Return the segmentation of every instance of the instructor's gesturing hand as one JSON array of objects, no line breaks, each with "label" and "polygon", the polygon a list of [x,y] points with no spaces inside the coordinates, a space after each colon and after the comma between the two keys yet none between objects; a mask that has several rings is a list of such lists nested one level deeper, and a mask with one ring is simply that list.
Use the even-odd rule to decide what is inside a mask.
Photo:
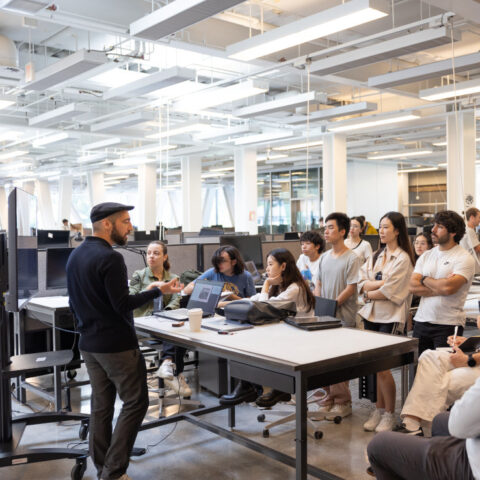
[{"label": "instructor's gesturing hand", "polygon": [[150,284],[147,288],[147,290],[156,287],[160,289],[163,294],[169,294],[180,293],[185,285],[180,283],[179,282],[178,278],[174,278],[168,282],[154,282]]}]

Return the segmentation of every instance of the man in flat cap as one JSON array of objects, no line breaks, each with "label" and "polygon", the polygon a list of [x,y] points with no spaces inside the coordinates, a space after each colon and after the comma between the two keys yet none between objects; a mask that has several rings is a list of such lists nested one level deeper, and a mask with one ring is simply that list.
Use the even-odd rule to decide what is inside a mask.
[{"label": "man in flat cap", "polygon": [[[101,480],[129,480],[126,470],[137,433],[148,407],[148,396],[145,361],[139,349],[133,321],[133,310],[165,293],[178,293],[183,286],[175,279],[169,282],[153,282],[144,292],[129,296],[127,270],[122,254],[112,249],[112,244],[125,245],[129,234],[133,229],[128,211],[135,207],[116,203],[109,202],[96,205],[91,210],[90,217],[93,227],[93,235],[86,238],[83,243],[72,252],[66,267],[68,290],[71,308],[77,320],[80,334],[79,347],[86,365],[92,388],[89,439],[90,454]],[[115,399],[117,392],[123,403],[115,428],[112,432]]]}]

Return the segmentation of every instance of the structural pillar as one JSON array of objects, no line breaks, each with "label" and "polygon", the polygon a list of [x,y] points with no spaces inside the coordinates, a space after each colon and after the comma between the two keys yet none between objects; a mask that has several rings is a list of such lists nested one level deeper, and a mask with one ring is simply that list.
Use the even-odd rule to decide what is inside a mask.
[{"label": "structural pillar", "polygon": [[347,162],[346,149],[346,136],[338,134],[328,134],[324,136],[323,155],[323,190],[324,206],[325,212],[321,212],[324,217],[333,212],[347,212],[347,183],[346,166]]},{"label": "structural pillar", "polygon": [[248,148],[236,148],[234,151],[234,223],[235,231],[240,232],[248,232],[253,235],[258,233],[257,216],[257,160],[256,149]]},{"label": "structural pillar", "polygon": [[181,165],[182,178],[183,216],[183,221],[182,223],[184,232],[199,232],[202,226],[202,193],[201,188],[202,184],[201,173],[201,157],[195,156],[194,157],[182,158]]},{"label": "structural pillar", "polygon": [[104,176],[103,172],[92,171],[88,173],[88,186],[89,198],[91,207],[99,203],[104,202],[105,196]]},{"label": "structural pillar", "polygon": [[447,209],[456,211],[460,214],[473,205],[475,200],[475,174],[476,138],[474,110],[464,112],[452,113],[447,118],[446,131],[447,129]]},{"label": "structural pillar", "polygon": [[73,182],[72,176],[62,176],[59,180],[59,201],[58,208],[57,225],[62,227],[62,220],[66,218],[71,223],[73,223],[71,217],[72,206]]},{"label": "structural pillar", "polygon": [[409,216],[409,173],[398,173],[398,211],[403,214],[405,218]]},{"label": "structural pillar", "polygon": [[0,228],[4,230],[7,230],[8,226],[8,210],[7,201],[6,190],[4,186],[0,187]]},{"label": "structural pillar", "polygon": [[138,166],[138,219],[138,223],[139,229],[148,231],[155,230],[156,226],[156,199],[157,163],[145,163]]},{"label": "structural pillar", "polygon": [[37,195],[38,203],[39,228],[47,229],[55,227],[55,222],[54,218],[52,202],[50,192],[49,182],[44,180],[36,180],[36,185],[35,190]]}]

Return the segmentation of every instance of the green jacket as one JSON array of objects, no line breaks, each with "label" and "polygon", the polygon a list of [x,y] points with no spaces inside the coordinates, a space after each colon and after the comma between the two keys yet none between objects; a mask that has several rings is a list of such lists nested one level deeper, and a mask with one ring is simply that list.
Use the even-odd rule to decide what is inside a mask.
[{"label": "green jacket", "polygon": [[[130,294],[136,294],[145,290],[150,284],[159,280],[158,278],[154,276],[150,268],[146,267],[145,269],[134,271],[129,287]],[[181,294],[164,294],[162,300],[165,309],[178,309],[180,304]],[[134,310],[134,317],[147,316],[152,314],[153,310],[153,301],[151,301]],[[165,270],[163,281],[169,281],[179,277]]]}]

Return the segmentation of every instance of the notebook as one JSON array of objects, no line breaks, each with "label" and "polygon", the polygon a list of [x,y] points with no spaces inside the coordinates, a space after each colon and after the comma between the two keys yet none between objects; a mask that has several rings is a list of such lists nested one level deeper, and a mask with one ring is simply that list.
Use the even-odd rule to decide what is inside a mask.
[{"label": "notebook", "polygon": [[158,312],[154,312],[153,315],[177,321],[183,321],[188,320],[188,310],[195,308],[201,308],[203,312],[203,317],[209,317],[215,315],[215,309],[222,293],[224,282],[211,281],[207,280],[195,280],[194,288],[187,304],[187,307],[175,310],[163,310]]},{"label": "notebook", "polygon": [[340,320],[334,317],[326,316],[314,316],[310,317],[286,317],[285,322],[298,328],[306,330],[315,330],[335,328],[341,327],[342,325]]}]

